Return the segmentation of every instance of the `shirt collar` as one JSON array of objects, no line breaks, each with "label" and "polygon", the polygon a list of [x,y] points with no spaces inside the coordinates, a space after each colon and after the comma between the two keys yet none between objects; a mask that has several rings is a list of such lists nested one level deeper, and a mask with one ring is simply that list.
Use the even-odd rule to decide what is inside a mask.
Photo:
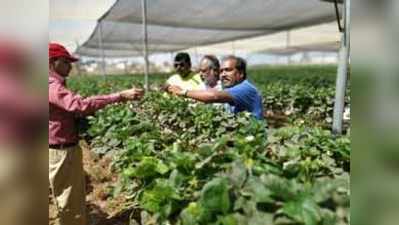
[{"label": "shirt collar", "polygon": [[222,87],[221,81],[219,80],[217,80],[216,85],[213,87],[210,86],[206,84],[205,83],[206,89],[218,89]]},{"label": "shirt collar", "polygon": [[51,71],[49,71],[49,76],[55,79],[63,84],[65,84],[65,80],[66,82],[65,78],[54,71],[49,70]]},{"label": "shirt collar", "polygon": [[192,79],[194,75],[194,72],[190,71],[190,73],[186,76],[184,77],[179,74],[179,75],[182,79],[183,80],[187,81],[188,80]]}]

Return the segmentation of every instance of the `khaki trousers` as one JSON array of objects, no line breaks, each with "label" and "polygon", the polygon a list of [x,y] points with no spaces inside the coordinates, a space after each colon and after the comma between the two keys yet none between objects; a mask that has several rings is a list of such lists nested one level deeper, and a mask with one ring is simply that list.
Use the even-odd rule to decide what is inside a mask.
[{"label": "khaki trousers", "polygon": [[57,215],[56,224],[63,225],[86,225],[87,221],[86,215],[85,192],[85,184],[83,167],[82,156],[82,151],[78,144],[72,147],[64,149],[53,149],[49,148],[49,180],[53,198],[55,198],[55,202],[58,214]]}]

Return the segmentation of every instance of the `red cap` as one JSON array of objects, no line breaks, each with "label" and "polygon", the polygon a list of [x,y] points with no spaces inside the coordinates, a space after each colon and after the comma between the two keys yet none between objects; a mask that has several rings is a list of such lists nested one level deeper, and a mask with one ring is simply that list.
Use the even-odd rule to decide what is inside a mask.
[{"label": "red cap", "polygon": [[64,57],[70,60],[70,62],[75,62],[79,60],[78,58],[74,57],[67,51],[65,47],[60,44],[56,43],[50,43],[49,46],[49,59],[51,59],[57,57]]}]

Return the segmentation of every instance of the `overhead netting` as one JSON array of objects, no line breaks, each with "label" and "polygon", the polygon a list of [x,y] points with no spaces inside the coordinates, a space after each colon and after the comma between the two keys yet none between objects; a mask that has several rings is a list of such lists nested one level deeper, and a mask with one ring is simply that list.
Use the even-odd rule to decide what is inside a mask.
[{"label": "overhead netting", "polygon": [[[148,46],[149,53],[172,52],[197,46],[201,46],[252,37],[265,35],[296,28],[309,26],[336,20],[333,3],[317,0],[250,0],[246,1],[238,0],[156,0],[147,0],[147,12]],[[134,56],[141,55],[143,51],[142,0],[118,0],[100,19],[90,38],[75,52],[80,55],[114,57]]]},{"label": "overhead netting", "polygon": [[323,52],[327,53],[329,52],[333,53],[334,52],[338,52],[338,51],[340,47],[340,42],[336,41],[338,42],[326,42],[310,44],[303,45],[297,46],[291,46],[283,48],[272,48],[262,51],[260,51],[260,53],[264,53],[278,55],[292,55],[297,53],[312,52]]}]

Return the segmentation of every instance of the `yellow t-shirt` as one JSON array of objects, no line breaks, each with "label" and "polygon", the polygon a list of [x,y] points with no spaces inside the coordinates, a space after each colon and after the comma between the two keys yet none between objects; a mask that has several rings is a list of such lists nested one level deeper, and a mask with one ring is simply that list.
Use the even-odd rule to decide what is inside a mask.
[{"label": "yellow t-shirt", "polygon": [[200,76],[200,74],[196,74],[192,72],[187,77],[183,78],[178,74],[172,75],[166,82],[167,84],[172,85],[176,85],[184,89],[191,90],[206,90],[206,87]]}]

